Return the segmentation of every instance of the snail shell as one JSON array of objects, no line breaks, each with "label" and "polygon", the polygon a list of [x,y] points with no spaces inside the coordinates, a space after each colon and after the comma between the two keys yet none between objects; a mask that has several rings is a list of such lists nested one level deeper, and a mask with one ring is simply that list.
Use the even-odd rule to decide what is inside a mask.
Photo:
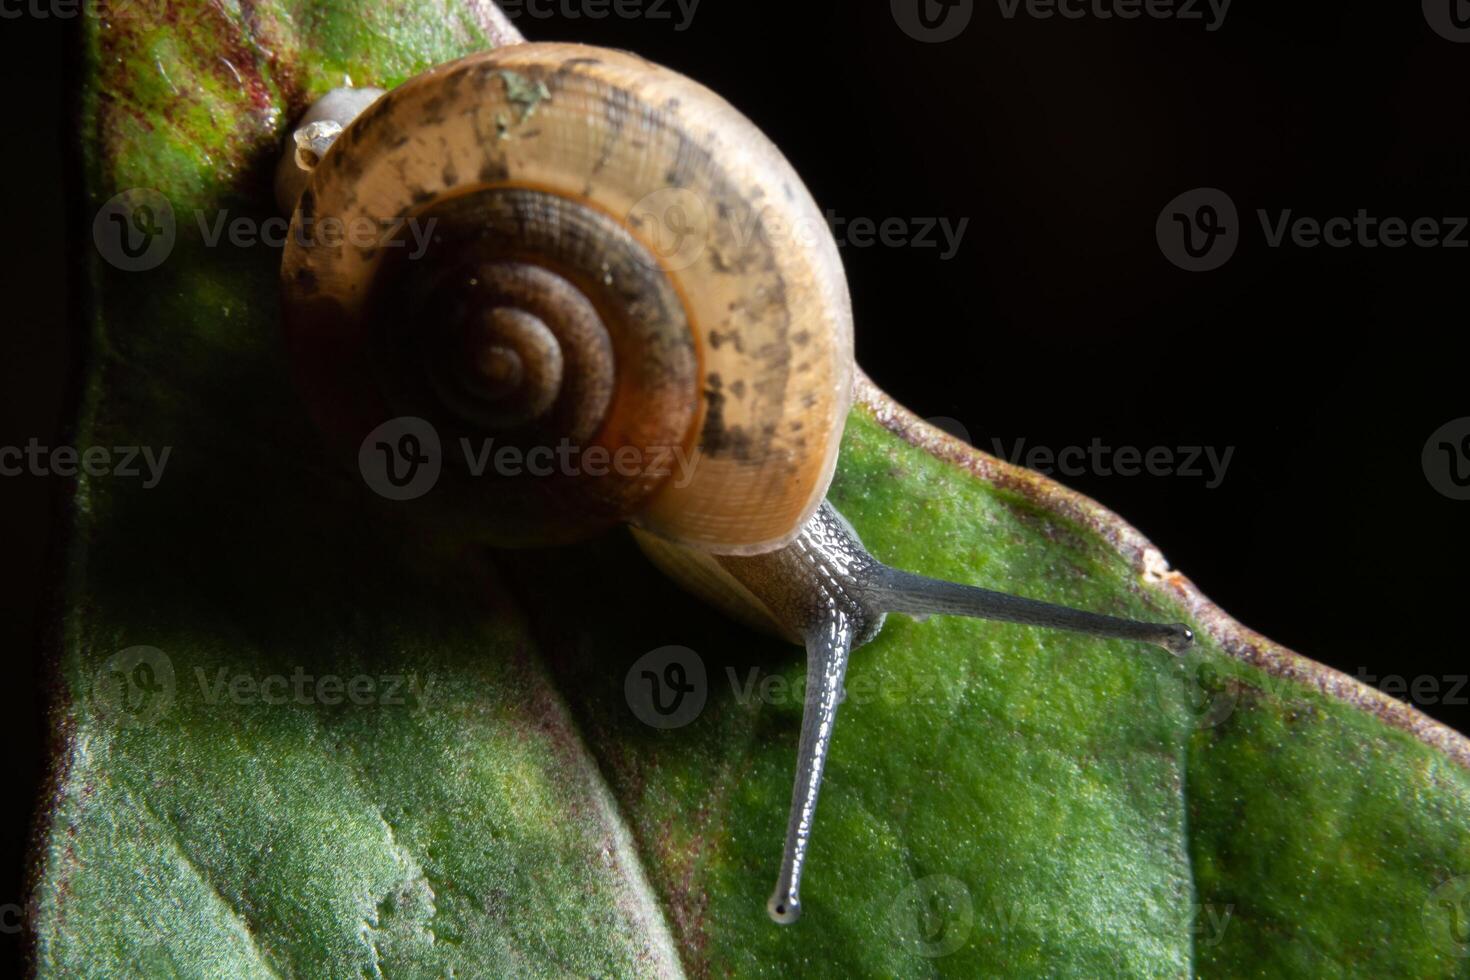
[{"label": "snail shell", "polygon": [[[851,396],[853,354],[850,303],[835,244],[812,198],[787,161],[750,121],[714,93],[683,76],[626,53],[568,44],[517,44],[449,63],[409,81],[371,104],[326,150],[299,199],[283,263],[284,316],[299,382],[317,422],[342,454],[354,457],[368,432],[394,416],[423,416],[444,436],[445,476],[436,492],[461,528],[499,544],[568,540],[625,520],[666,540],[722,555],[764,553],[791,541],[827,493]],[[643,464],[598,477],[564,471],[549,477],[474,478],[459,458],[458,445],[489,437],[499,446],[597,448]],[[429,237],[421,257],[409,229]]]}]

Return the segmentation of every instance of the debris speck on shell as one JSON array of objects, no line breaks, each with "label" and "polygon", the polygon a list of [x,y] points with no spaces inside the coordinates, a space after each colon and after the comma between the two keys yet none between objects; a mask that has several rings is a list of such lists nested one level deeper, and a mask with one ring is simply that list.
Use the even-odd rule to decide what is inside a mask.
[{"label": "debris speck on shell", "polygon": [[535,80],[515,71],[502,69],[492,73],[502,80],[505,86],[507,99],[517,108],[517,123],[523,123],[532,116],[541,101],[550,99],[550,92],[543,82]]}]

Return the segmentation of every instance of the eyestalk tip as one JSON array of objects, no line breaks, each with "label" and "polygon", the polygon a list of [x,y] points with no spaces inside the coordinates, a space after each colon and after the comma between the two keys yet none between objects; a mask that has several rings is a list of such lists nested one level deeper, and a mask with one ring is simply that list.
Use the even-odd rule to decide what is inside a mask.
[{"label": "eyestalk tip", "polygon": [[1188,652],[1194,641],[1194,633],[1192,629],[1182,623],[1166,624],[1162,627],[1163,635],[1158,644],[1175,656],[1181,656]]},{"label": "eyestalk tip", "polygon": [[801,916],[801,906],[799,898],[794,894],[784,894],[779,890],[769,899],[767,907],[768,913],[773,922],[782,925],[789,925],[798,921]]}]

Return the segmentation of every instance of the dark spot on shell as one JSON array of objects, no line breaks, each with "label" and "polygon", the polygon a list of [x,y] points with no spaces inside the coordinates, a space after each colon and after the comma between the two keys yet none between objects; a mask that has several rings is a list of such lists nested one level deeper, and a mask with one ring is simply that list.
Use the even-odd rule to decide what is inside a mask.
[{"label": "dark spot on shell", "polygon": [[304,293],[312,294],[318,291],[318,280],[314,272],[307,265],[301,265],[294,276],[299,289]]},{"label": "dark spot on shell", "polygon": [[737,330],[733,330],[723,333],[717,330],[711,330],[709,335],[711,348],[718,350],[726,343],[731,344],[737,352],[744,353],[741,333]]},{"label": "dark spot on shell", "polygon": [[509,171],[504,161],[498,158],[487,157],[480,167],[478,176],[480,181],[488,183],[508,179]]},{"label": "dark spot on shell", "polygon": [[451,187],[459,183],[457,172],[454,167],[452,162],[447,159],[441,173],[441,178],[443,182],[447,187]]},{"label": "dark spot on shell", "polygon": [[[668,185],[675,187],[684,187],[693,183],[694,175],[702,170],[707,170],[711,163],[709,153],[675,128],[672,133],[678,137],[678,146],[673,163],[665,174]],[[665,124],[658,120],[649,120],[656,123],[662,128]]]},{"label": "dark spot on shell", "polygon": [[597,174],[603,170],[626,129],[628,120],[634,114],[637,104],[630,93],[621,89],[611,89],[607,94],[604,114],[607,124],[607,134],[591,173]]},{"label": "dark spot on shell", "polygon": [[807,330],[801,330],[792,336],[793,343],[798,346],[804,346],[811,341],[811,333]]},{"label": "dark spot on shell", "polygon": [[738,399],[744,397],[746,389],[745,381],[741,380],[736,380],[730,387],[731,393]]},{"label": "dark spot on shell", "polygon": [[411,203],[416,206],[430,202],[436,197],[436,193],[425,188],[421,187],[411,189]]},{"label": "dark spot on shell", "polygon": [[723,411],[725,396],[722,391],[722,384],[719,374],[713,373],[708,376],[704,393],[706,404],[706,414],[701,436],[701,447],[712,456],[721,455],[725,450],[728,434],[724,424]]}]

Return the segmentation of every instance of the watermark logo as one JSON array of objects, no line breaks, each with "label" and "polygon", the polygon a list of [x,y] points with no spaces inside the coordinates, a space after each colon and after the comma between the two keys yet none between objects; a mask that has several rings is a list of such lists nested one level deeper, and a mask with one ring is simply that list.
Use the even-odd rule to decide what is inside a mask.
[{"label": "watermark logo", "polygon": [[703,661],[696,652],[686,647],[671,645],[647,653],[632,665],[625,676],[624,694],[631,711],[641,721],[651,727],[664,730],[681,728],[693,722],[704,709],[708,695],[707,673]]},{"label": "watermark logo", "polygon": [[1206,659],[1183,659],[1171,662],[1154,672],[1155,690],[1160,708],[1167,712],[1179,708],[1191,719],[1194,729],[1201,730],[1217,727],[1233,715],[1239,700],[1238,690]]},{"label": "watermark logo", "polygon": [[1165,205],[1156,222],[1156,238],[1162,253],[1170,262],[1182,269],[1193,272],[1209,271],[1221,267],[1235,253],[1240,237],[1238,215],[1234,202],[1225,192],[1215,188],[1201,187],[1180,194]]},{"label": "watermark logo", "polygon": [[1457,43],[1470,42],[1470,3],[1465,0],[1422,0],[1422,9],[1426,22],[1435,33],[1446,40]]},{"label": "watermark logo", "polygon": [[662,266],[672,271],[687,269],[701,258],[710,239],[712,229],[709,210],[701,196],[685,188],[665,187],[644,196],[629,211],[629,221],[632,227],[640,232]]},{"label": "watermark logo", "polygon": [[918,957],[933,959],[951,954],[962,948],[968,940],[975,924],[975,911],[970,890],[964,882],[952,876],[937,874],[920,879],[903,891],[890,909],[887,919],[891,934],[906,951]]},{"label": "watermark logo", "polygon": [[968,26],[974,14],[974,0],[890,0],[891,13],[899,28],[912,39],[925,43],[941,43],[958,37]]},{"label": "watermark logo", "polygon": [[1434,432],[1426,442],[1421,453],[1421,461],[1424,472],[1431,486],[1442,495],[1454,500],[1470,500],[1470,415],[1446,423]]},{"label": "watermark logo", "polygon": [[156,720],[172,705],[175,694],[175,677],[172,662],[164,652],[152,646],[133,646],[115,653],[105,662],[94,678],[93,691],[94,702],[99,712],[126,725],[147,725]]},{"label": "watermark logo", "polygon": [[1444,882],[1433,891],[1423,908],[1423,924],[1430,938],[1438,948],[1456,957],[1470,957],[1470,875],[1462,875]]},{"label": "watermark logo", "polygon": [[928,424],[965,443],[973,445],[970,433],[966,426],[958,420],[948,416],[936,416],[925,419]]},{"label": "watermark logo", "polygon": [[372,430],[364,440],[359,450],[359,467],[365,482],[373,491],[390,500],[405,501],[416,499],[429,492],[438,481],[442,468],[442,451],[439,436],[434,426],[424,419],[408,416],[393,419]]},{"label": "watermark logo", "polygon": [[167,199],[157,191],[146,188],[132,188],[119,193],[107,201],[98,212],[93,222],[93,238],[99,253],[109,263],[122,271],[135,272],[148,271],[162,264],[171,252],[175,243],[176,231],[173,209]]}]

